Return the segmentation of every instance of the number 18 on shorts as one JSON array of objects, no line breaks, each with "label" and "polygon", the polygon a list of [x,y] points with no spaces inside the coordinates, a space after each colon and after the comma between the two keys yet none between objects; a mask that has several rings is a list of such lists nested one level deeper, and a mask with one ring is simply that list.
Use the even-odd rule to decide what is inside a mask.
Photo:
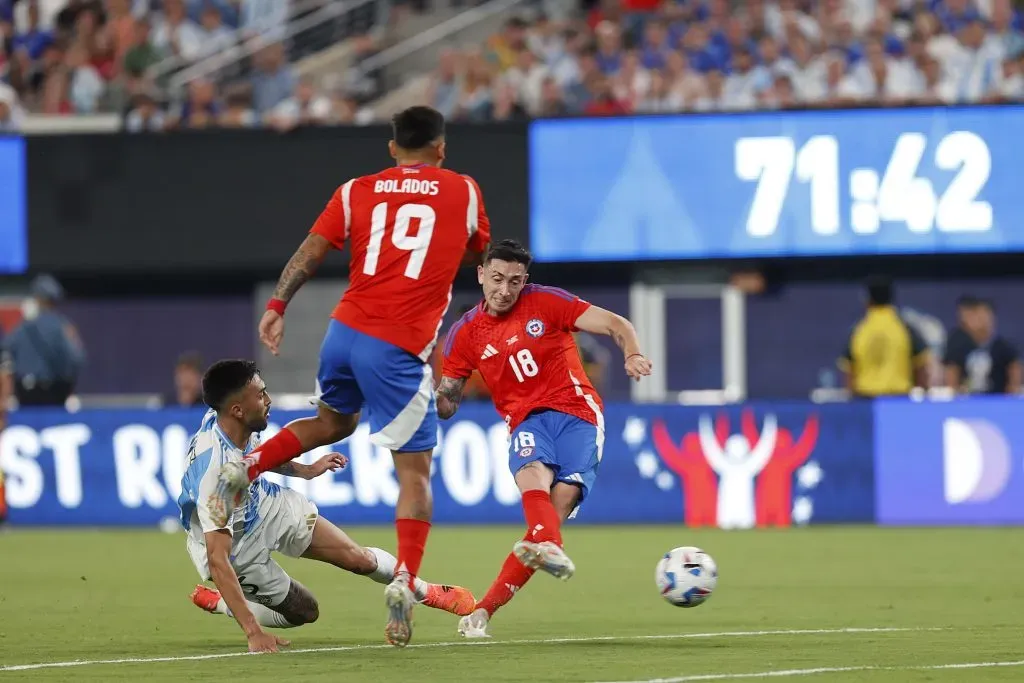
[{"label": "number 18 on shorts", "polygon": [[581,489],[581,501],[587,496],[595,481],[602,454],[604,438],[603,431],[593,424],[575,416],[552,410],[542,410],[531,414],[512,432],[509,450],[509,468],[514,476],[525,465],[539,461],[553,470],[556,481],[578,485]]}]

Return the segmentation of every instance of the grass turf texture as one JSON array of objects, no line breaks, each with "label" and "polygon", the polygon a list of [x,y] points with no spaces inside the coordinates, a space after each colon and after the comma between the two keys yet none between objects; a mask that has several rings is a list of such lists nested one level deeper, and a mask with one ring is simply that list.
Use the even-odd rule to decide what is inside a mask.
[{"label": "grass turf texture", "polygon": [[[50,662],[191,656],[245,651],[246,640],[231,618],[203,613],[187,600],[197,578],[185,552],[183,536],[147,531],[11,531],[0,534],[0,680],[159,680],[446,681],[642,681],[707,675],[850,667],[895,668],[779,676],[834,681],[1024,681],[1024,666],[914,670],[906,667],[1022,660],[1024,531],[1013,529],[910,529],[832,528],[747,532],[693,531],[678,527],[570,527],[565,537],[578,574],[566,584],[540,574],[495,618],[487,644],[464,644],[455,633],[456,617],[419,606],[412,649],[382,648],[385,613],[380,585],[316,562],[278,558],[287,570],[318,596],[322,613],[318,623],[282,632],[294,649],[349,648],[339,651],[4,671],[5,666]],[[433,529],[422,573],[427,580],[465,584],[482,596],[521,530],[509,527],[441,527]],[[718,590],[706,604],[686,611],[662,602],[653,583],[654,564],[665,551],[679,545],[700,545],[719,562]],[[360,543],[394,549],[393,529],[381,527],[348,529]],[[916,629],[893,631],[767,634],[749,632],[850,628]],[[660,636],[744,633],[690,638]]]}]

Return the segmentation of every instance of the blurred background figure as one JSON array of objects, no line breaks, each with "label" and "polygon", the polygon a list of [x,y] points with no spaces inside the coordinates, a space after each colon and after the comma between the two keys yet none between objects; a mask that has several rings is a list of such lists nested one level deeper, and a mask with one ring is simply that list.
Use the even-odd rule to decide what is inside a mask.
[{"label": "blurred background figure", "polygon": [[602,390],[611,355],[609,351],[594,337],[584,332],[575,332],[573,336],[580,354],[584,369],[593,386],[598,392]]},{"label": "blurred background figure", "polygon": [[993,305],[987,300],[971,296],[964,296],[957,302],[958,326],[949,332],[944,361],[946,384],[960,393],[971,394],[1015,394],[1021,391],[1022,368],[1017,347],[996,332],[996,320]]},{"label": "blurred background figure", "polygon": [[8,374],[13,380],[13,390],[20,406],[62,406],[73,392],[85,359],[85,351],[76,328],[67,318],[56,310],[56,306],[64,297],[63,287],[50,275],[41,275],[31,282],[31,295],[23,305],[23,320],[4,341],[3,348],[8,361]]},{"label": "blurred background figure", "polygon": [[204,371],[204,362],[202,356],[196,352],[187,352],[179,357],[174,369],[174,393],[172,399],[167,401],[167,405],[177,407],[193,407],[205,405],[202,396],[202,378]]},{"label": "blurred background figure", "polygon": [[867,313],[854,327],[844,352],[838,363],[846,378],[846,385],[854,396],[871,397],[891,395],[905,395],[915,386],[928,388],[930,383],[927,370],[929,355],[926,344],[917,331],[903,320],[893,303],[893,289],[890,281],[880,278],[869,280],[867,287]]}]

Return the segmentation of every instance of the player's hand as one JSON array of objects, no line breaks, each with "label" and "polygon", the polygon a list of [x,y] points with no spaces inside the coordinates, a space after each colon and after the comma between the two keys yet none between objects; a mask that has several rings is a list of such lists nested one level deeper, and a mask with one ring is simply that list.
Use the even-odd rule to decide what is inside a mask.
[{"label": "player's hand", "polygon": [[260,340],[274,356],[279,355],[279,348],[284,336],[284,318],[275,311],[267,310],[263,315],[259,324],[259,336]]},{"label": "player's hand", "polygon": [[632,379],[639,381],[642,377],[651,375],[652,363],[644,356],[640,354],[634,354],[627,359],[624,365],[626,374]]},{"label": "player's hand", "polygon": [[253,635],[248,636],[248,646],[249,652],[257,653],[270,652],[278,652],[280,647],[286,647],[290,645],[290,641],[286,640],[275,635],[261,630]]},{"label": "player's hand", "polygon": [[331,453],[324,456],[309,466],[308,473],[310,479],[317,477],[329,471],[332,472],[343,469],[348,465],[348,460],[345,456],[338,453]]}]

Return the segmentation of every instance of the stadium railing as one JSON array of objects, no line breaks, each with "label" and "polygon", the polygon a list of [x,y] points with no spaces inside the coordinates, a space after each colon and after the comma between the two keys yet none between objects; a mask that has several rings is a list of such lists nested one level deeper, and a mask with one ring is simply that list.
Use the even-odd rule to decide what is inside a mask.
[{"label": "stadium railing", "polygon": [[250,73],[252,57],[269,44],[283,42],[288,50],[289,61],[296,62],[319,51],[326,49],[345,39],[367,31],[386,22],[392,4],[387,0],[355,0],[325,3],[319,0],[298,3],[292,8],[290,23],[278,29],[272,29],[243,41],[229,49],[206,58],[183,68],[180,63],[162,62],[154,67],[153,76],[166,80],[170,91],[178,91],[191,81],[201,77],[219,82],[244,77]]}]

